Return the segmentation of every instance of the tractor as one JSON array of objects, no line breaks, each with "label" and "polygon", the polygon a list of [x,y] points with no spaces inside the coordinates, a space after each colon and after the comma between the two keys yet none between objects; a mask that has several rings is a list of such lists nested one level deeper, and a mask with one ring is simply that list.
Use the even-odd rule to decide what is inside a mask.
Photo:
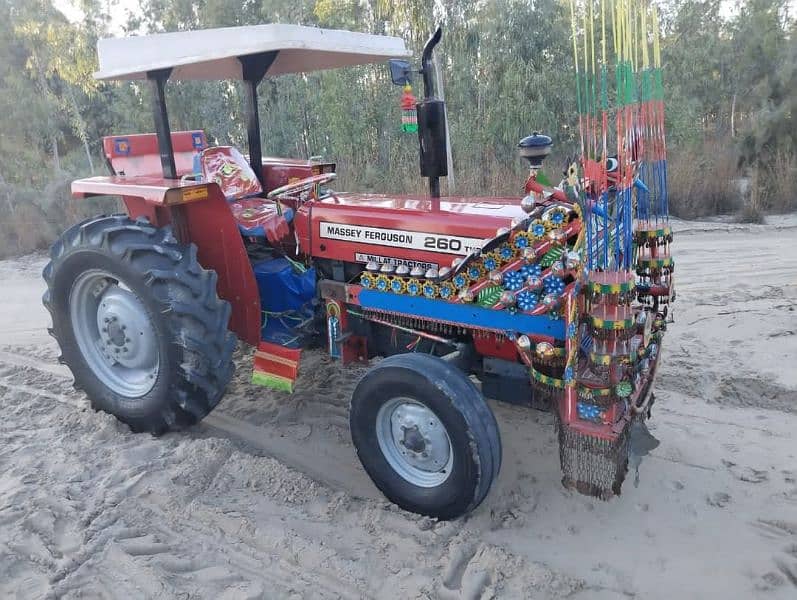
[{"label": "tractor", "polygon": [[[254,350],[252,383],[290,392],[299,373],[302,349],[319,344],[344,367],[379,357],[358,383],[349,404],[351,437],[364,470],[389,500],[409,511],[447,520],[465,515],[485,500],[503,460],[499,429],[485,397],[553,412],[556,423],[564,485],[605,499],[619,493],[628,465],[629,431],[648,416],[670,292],[669,226],[642,227],[616,206],[603,212],[586,198],[591,183],[576,164],[557,187],[537,175],[554,142],[539,132],[520,140],[519,153],[529,163],[530,174],[519,197],[496,198],[440,197],[440,178],[448,175],[447,121],[432,54],[442,35],[440,28],[426,42],[418,69],[400,38],[292,25],[269,24],[99,40],[99,80],[138,81],[151,92],[155,134],[105,136],[102,143],[110,174],[73,181],[73,197],[120,196],[127,214],[93,217],[68,229],[53,245],[43,275],[48,287],[43,298],[64,361],[96,410],[109,412],[136,432],[159,434],[197,424],[220,402],[234,373],[233,353],[240,342]],[[415,104],[421,175],[429,180],[428,196],[334,192],[335,166],[333,162],[263,157],[258,109],[258,86],[265,77],[388,61],[393,84],[404,85],[420,74],[425,95]],[[169,80],[239,80],[244,90],[248,153],[226,146],[209,146],[203,129],[171,132],[164,91]],[[632,223],[621,234],[634,237],[634,270],[621,267],[632,258],[614,249],[611,222]],[[600,162],[605,172],[620,170],[615,159]]]}]

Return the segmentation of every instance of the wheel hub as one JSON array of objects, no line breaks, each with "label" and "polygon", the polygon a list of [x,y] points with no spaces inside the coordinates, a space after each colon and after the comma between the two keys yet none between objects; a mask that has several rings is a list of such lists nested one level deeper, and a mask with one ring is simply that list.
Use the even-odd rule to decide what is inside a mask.
[{"label": "wheel hub", "polygon": [[453,454],[449,438],[444,426],[433,411],[417,401],[407,398],[394,398],[382,406],[377,417],[377,439],[385,457],[397,473],[409,482],[422,487],[433,487],[448,479],[453,461]]},{"label": "wheel hub", "polygon": [[143,306],[133,293],[112,284],[101,297],[97,311],[97,324],[104,355],[113,362],[134,369],[140,369],[153,364],[153,358],[157,353],[157,343],[150,323]]},{"label": "wheel hub", "polygon": [[97,378],[106,386],[121,395],[130,397],[143,395],[153,388],[158,373],[159,363],[159,349],[157,336],[144,304],[132,291],[108,274],[101,271],[90,271],[80,275],[73,285],[69,300],[71,321],[75,337],[84,359]]}]

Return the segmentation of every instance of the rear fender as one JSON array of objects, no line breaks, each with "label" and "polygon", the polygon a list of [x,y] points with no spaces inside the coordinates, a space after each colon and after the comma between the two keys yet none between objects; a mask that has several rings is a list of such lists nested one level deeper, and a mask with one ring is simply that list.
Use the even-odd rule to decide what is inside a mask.
[{"label": "rear fender", "polygon": [[121,197],[131,218],[145,217],[157,227],[171,225],[179,241],[196,244],[198,260],[204,268],[214,270],[218,276],[217,294],[231,304],[231,315],[229,327],[240,339],[255,346],[260,342],[261,314],[259,293],[255,277],[235,219],[218,185],[214,184],[197,185],[193,183],[155,178],[119,177],[113,176],[75,181],[72,186],[73,195],[77,197],[116,195]]}]

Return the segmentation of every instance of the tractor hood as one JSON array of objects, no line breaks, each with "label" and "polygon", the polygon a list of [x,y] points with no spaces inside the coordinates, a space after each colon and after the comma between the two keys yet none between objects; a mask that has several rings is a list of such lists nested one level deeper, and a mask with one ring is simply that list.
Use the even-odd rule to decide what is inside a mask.
[{"label": "tractor hood", "polygon": [[513,219],[524,217],[519,198],[465,197],[446,197],[434,200],[421,196],[400,196],[359,194],[339,194],[305,205],[297,216],[297,231],[302,249],[317,258],[363,263],[371,261],[429,268],[440,268],[451,265],[453,260],[481,247],[485,240],[493,238],[498,229],[511,226]]}]

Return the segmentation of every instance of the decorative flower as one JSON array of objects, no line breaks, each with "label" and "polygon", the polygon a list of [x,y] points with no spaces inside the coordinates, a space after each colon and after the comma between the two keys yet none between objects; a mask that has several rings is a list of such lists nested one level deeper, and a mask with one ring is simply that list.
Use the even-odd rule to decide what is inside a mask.
[{"label": "decorative flower", "polygon": [[437,286],[431,283],[427,283],[423,285],[422,291],[424,296],[428,298],[434,298],[437,294]]},{"label": "decorative flower", "polygon": [[531,238],[527,232],[519,232],[514,235],[513,241],[513,245],[516,249],[521,251],[529,246],[531,242]]},{"label": "decorative flower", "polygon": [[575,337],[577,330],[577,326],[575,322],[571,322],[568,327],[567,336],[571,338]]},{"label": "decorative flower", "polygon": [[486,271],[492,271],[496,269],[500,266],[500,258],[497,253],[493,252],[484,255],[482,263]]},{"label": "decorative flower", "polygon": [[514,251],[513,251],[512,247],[507,244],[502,244],[498,250],[498,253],[502,261],[506,262],[512,259],[514,255]]},{"label": "decorative flower", "polygon": [[366,289],[370,289],[374,286],[374,281],[372,276],[366,273],[361,274],[360,282],[361,286]]},{"label": "decorative flower", "polygon": [[543,284],[546,292],[557,296],[563,294],[565,286],[563,279],[552,275],[550,275],[543,280]]},{"label": "decorative flower", "polygon": [[546,228],[544,223],[539,219],[535,219],[531,224],[529,228],[529,233],[536,239],[540,239],[544,236],[546,232]]},{"label": "decorative flower", "polygon": [[604,414],[604,411],[599,407],[595,405],[580,401],[577,404],[577,412],[580,419],[596,422],[601,422]]},{"label": "decorative flower", "polygon": [[521,267],[520,271],[525,280],[526,279],[533,276],[538,277],[542,276],[541,275],[541,266],[538,264],[526,264]]},{"label": "decorative flower", "polygon": [[403,279],[397,277],[392,279],[390,283],[390,288],[392,292],[397,293],[403,293],[405,289],[405,283]]},{"label": "decorative flower", "polygon": [[407,282],[407,293],[412,296],[416,296],[420,294],[421,290],[421,285],[418,280],[413,278]]},{"label": "decorative flower", "polygon": [[520,290],[523,286],[525,278],[523,276],[521,270],[505,273],[503,282],[505,289],[515,291]]},{"label": "decorative flower", "polygon": [[389,289],[390,283],[386,275],[379,275],[375,281],[375,286],[378,291],[386,292]]},{"label": "decorative flower", "polygon": [[572,382],[574,378],[574,371],[572,366],[570,365],[569,365],[565,368],[564,373],[564,378],[565,382]]},{"label": "decorative flower", "polygon": [[449,281],[444,283],[440,284],[438,292],[439,292],[439,296],[443,299],[448,299],[452,297],[455,292],[455,287]]},{"label": "decorative flower", "polygon": [[516,304],[519,309],[523,311],[528,311],[533,309],[536,305],[538,301],[537,295],[530,291],[525,290],[520,292],[516,296]]},{"label": "decorative flower", "polygon": [[464,273],[458,273],[453,277],[452,282],[456,288],[460,289],[466,287],[469,282],[469,277]]},{"label": "decorative flower", "polygon": [[471,264],[467,269],[467,275],[471,280],[476,281],[482,278],[484,274],[484,270],[482,266],[477,264]]}]

